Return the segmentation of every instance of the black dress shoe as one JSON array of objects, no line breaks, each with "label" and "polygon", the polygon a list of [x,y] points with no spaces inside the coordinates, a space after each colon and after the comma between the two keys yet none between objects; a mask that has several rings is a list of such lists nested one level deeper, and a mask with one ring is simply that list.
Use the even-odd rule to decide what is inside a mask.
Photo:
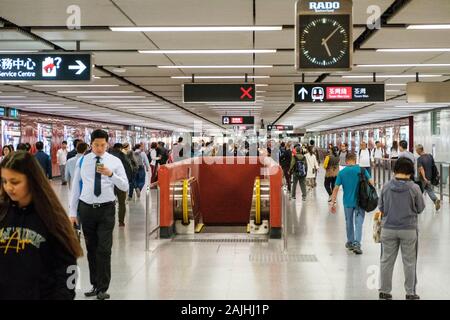
[{"label": "black dress shoe", "polygon": [[387,293],[380,292],[379,295],[379,299],[382,300],[392,300],[392,295]]},{"label": "black dress shoe", "polygon": [[110,295],[105,292],[100,291],[100,292],[97,293],[97,298],[98,300],[102,300],[109,299],[110,297]]},{"label": "black dress shoe", "polygon": [[84,293],[85,296],[87,297],[91,297],[96,296],[98,292],[97,293],[97,289],[93,287],[90,291]]},{"label": "black dress shoe", "polygon": [[406,300],[420,300],[420,296],[416,294],[412,294],[414,295],[406,295]]}]

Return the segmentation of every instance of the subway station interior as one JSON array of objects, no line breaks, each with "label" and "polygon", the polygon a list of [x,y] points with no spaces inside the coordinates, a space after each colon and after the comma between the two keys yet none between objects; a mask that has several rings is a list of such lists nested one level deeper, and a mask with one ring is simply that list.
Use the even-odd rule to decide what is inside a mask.
[{"label": "subway station interior", "polygon": [[[11,280],[26,268],[18,257],[31,251],[36,260],[48,246],[35,246],[33,241],[9,235],[12,207],[20,205],[5,173],[19,173],[11,162],[26,158],[22,153],[33,154],[32,161],[49,158],[48,167],[42,170],[67,215],[63,223],[74,223],[83,255],[76,259],[76,286],[67,290],[75,300],[406,300],[450,300],[450,180],[450,0],[203,0],[0,0],[0,90],[1,200],[9,204],[6,215],[0,209],[0,299],[44,299],[44,294],[7,296]],[[365,167],[378,200],[376,208],[359,212],[364,170],[357,172],[353,188],[359,195],[350,220],[347,206],[349,167]],[[119,168],[86,179],[88,161],[99,162],[95,141],[105,140],[109,154],[118,147]],[[113,195],[114,224],[103,247],[102,222],[96,224],[97,234],[88,229],[90,217],[108,206],[101,200],[109,190]],[[68,176],[68,153],[80,154],[77,143],[84,142],[92,157],[82,151]],[[329,193],[324,185],[329,181],[331,157],[337,158],[333,187]],[[118,181],[126,172],[125,161],[132,172],[124,189]],[[410,162],[413,172],[408,179],[397,176]],[[391,186],[397,182],[412,189],[405,194]],[[304,153],[306,168],[303,176],[298,162]],[[42,278],[32,285],[39,292],[43,290]],[[38,208],[34,194],[26,208]],[[97,177],[101,180],[102,194],[97,195]],[[50,268],[47,278],[56,279],[56,271]],[[22,264],[10,275],[11,263]],[[414,159],[401,162],[404,152]],[[97,136],[98,131],[107,133],[107,139]],[[400,221],[395,215],[410,215]],[[392,220],[400,226],[388,228]],[[366,151],[368,165],[362,165]],[[18,241],[13,251],[11,241]]]}]

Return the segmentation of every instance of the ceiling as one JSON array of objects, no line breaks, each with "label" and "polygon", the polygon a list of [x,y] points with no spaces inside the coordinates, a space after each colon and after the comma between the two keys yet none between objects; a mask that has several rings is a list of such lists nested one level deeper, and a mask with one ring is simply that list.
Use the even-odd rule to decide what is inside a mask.
[{"label": "ceiling", "polygon": [[[410,30],[405,27],[410,24],[450,23],[450,0],[433,0],[433,7],[428,0],[412,0],[389,17],[386,23],[354,51],[354,70],[344,75],[371,75],[376,71],[379,80],[386,83],[386,103],[374,104],[326,104],[322,105],[300,104],[292,106],[293,83],[301,81],[301,75],[295,71],[294,32],[294,14],[295,0],[43,0],[36,1],[18,0],[0,0],[0,17],[27,30],[22,32],[8,25],[0,28],[0,50],[76,50],[78,40],[80,50],[93,52],[95,79],[86,86],[49,87],[30,83],[0,84],[0,105],[14,106],[20,109],[60,115],[179,131],[190,130],[195,126],[205,131],[221,128],[221,115],[254,115],[258,124],[261,118],[267,123],[290,124],[313,131],[353,125],[403,116],[422,110],[441,106],[419,105],[408,108],[404,96],[407,81],[415,81],[415,73],[434,76],[422,81],[445,81],[450,79],[450,67],[360,67],[356,64],[396,64],[450,63],[450,52],[393,53],[377,52],[378,48],[450,48],[450,30]],[[243,76],[246,72],[257,85],[257,103],[244,105],[220,104],[183,104],[181,85],[191,79],[178,79],[173,76]],[[127,26],[284,26],[281,31],[199,32],[113,32],[108,27]],[[377,5],[382,13],[401,0],[354,0],[354,41],[363,34],[368,17],[367,8],[371,5]],[[140,53],[136,50],[164,50],[168,49],[277,49],[274,53],[207,54],[156,54]],[[271,68],[187,69],[165,69],[156,67],[162,65],[271,65]],[[73,5],[79,6],[81,15],[81,29],[69,30],[66,25],[68,8]],[[373,79],[342,79],[343,73],[334,73],[322,78],[324,82],[367,82]],[[234,79],[195,79],[199,83],[244,81]],[[321,73],[309,73],[305,75],[305,82],[315,82]],[[386,75],[404,75],[404,78],[383,77]]]}]

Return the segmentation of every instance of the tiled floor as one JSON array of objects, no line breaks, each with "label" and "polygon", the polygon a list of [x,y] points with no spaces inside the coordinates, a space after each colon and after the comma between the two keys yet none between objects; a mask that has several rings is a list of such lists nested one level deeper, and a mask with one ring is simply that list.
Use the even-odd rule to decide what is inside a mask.
[{"label": "tiled floor", "polygon": [[[357,256],[345,249],[345,226],[342,206],[334,216],[328,212],[327,195],[321,183],[324,178],[318,178],[318,187],[308,195],[307,201],[303,202],[298,194],[296,202],[290,200],[287,224],[288,238],[288,252],[283,254],[283,240],[275,240],[259,243],[221,243],[177,242],[155,239],[151,240],[149,253],[145,251],[145,198],[130,202],[125,228],[115,227],[112,261],[112,280],[109,292],[112,299],[377,299],[377,274],[379,262],[380,246],[372,241],[372,215],[367,213],[364,225],[363,255]],[[447,197],[439,213],[435,212],[431,201],[427,198],[427,209],[420,217],[420,228],[418,274],[418,292],[423,299],[450,299],[450,213]],[[404,299],[402,262],[399,256],[394,273],[393,293],[394,299]],[[90,288],[87,261],[84,257],[79,260],[81,274],[76,299],[84,299],[82,292]],[[67,203],[68,189],[55,181],[54,185],[63,202]],[[204,234],[211,237],[248,237],[247,235],[231,234],[226,235]],[[301,261],[301,255],[314,255],[317,261]],[[154,226],[156,219],[154,210],[150,220]]]}]

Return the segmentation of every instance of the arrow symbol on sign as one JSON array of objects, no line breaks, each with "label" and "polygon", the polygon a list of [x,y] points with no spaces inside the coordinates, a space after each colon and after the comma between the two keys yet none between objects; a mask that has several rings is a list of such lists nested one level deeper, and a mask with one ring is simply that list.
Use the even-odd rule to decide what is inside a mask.
[{"label": "arrow symbol on sign", "polygon": [[304,100],[305,100],[305,93],[307,96],[308,92],[303,86],[298,92],[298,95],[301,95],[301,99]]},{"label": "arrow symbol on sign", "polygon": [[69,70],[79,70],[75,73],[78,75],[82,73],[86,68],[86,66],[80,60],[76,60],[77,65],[69,65]]}]

